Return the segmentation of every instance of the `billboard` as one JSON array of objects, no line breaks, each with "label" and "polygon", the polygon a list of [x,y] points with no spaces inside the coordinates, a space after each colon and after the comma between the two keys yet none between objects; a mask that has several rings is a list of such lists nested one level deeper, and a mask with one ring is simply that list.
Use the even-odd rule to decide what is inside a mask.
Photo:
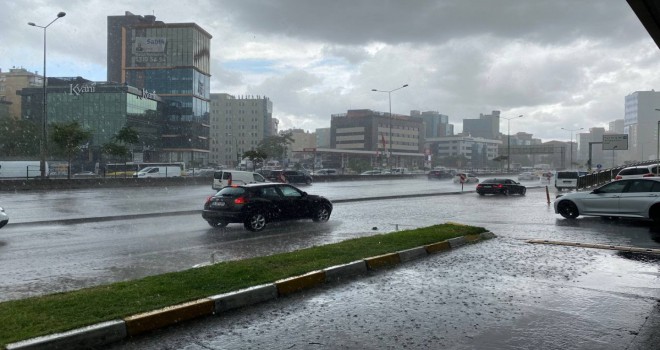
[{"label": "billboard", "polygon": [[628,150],[628,134],[613,134],[611,135],[603,135],[602,150]]},{"label": "billboard", "polygon": [[161,53],[165,52],[166,45],[167,39],[160,37],[135,37],[133,50],[135,54],[144,53]]}]

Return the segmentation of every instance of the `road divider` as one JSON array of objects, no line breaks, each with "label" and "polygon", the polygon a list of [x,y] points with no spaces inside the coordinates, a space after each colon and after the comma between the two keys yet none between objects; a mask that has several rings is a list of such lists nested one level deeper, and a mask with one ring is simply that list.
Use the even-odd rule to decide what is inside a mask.
[{"label": "road divider", "polygon": [[226,311],[260,303],[282,297],[324,284],[367,274],[371,271],[375,271],[390,267],[438,253],[452,250],[470,244],[496,237],[492,232],[484,232],[480,234],[449,239],[444,241],[393,253],[380,255],[288,278],[271,283],[213,296],[126,317],[124,319],[105,322],[69,331],[12,343],[6,346],[6,350],[47,349],[86,349],[115,343],[131,337],[193,319],[213,315],[220,315]]}]

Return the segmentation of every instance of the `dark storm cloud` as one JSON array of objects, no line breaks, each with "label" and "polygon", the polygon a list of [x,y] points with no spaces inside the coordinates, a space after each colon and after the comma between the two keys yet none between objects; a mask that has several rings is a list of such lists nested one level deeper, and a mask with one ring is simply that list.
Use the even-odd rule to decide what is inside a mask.
[{"label": "dark storm cloud", "polygon": [[[493,36],[504,38],[523,38],[542,43],[566,42],[580,36],[591,37],[607,36],[613,41],[629,40],[628,28],[634,15],[624,1],[581,1],[577,0],[535,1],[504,0],[494,1],[444,1],[350,0],[328,1],[319,0],[309,1],[270,1],[248,0],[244,1],[228,1],[221,6],[232,15],[236,24],[249,31],[266,34],[278,34],[309,40],[326,41],[350,45],[357,45],[374,41],[392,44],[407,43],[427,43],[434,44],[452,39],[461,38],[488,33]],[[643,30],[640,25],[636,30]]]}]

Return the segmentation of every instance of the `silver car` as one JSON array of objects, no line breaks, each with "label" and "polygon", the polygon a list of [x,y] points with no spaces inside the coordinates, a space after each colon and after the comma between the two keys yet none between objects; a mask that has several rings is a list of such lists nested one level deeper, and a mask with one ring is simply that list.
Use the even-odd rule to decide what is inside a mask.
[{"label": "silver car", "polygon": [[573,219],[581,215],[611,217],[621,217],[651,219],[660,223],[660,178],[636,178],[638,179],[619,180],[611,182],[591,191],[576,192],[558,196],[554,203],[554,211],[565,218]]},{"label": "silver car", "polygon": [[8,215],[2,207],[0,207],[0,228],[4,227],[8,222],[9,221],[9,217]]}]

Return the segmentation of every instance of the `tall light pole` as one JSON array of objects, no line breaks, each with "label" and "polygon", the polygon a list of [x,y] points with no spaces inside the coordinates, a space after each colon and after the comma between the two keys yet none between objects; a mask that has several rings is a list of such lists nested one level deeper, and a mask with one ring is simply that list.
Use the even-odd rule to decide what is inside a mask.
[{"label": "tall light pole", "polygon": [[[656,136],[657,142],[656,159],[660,159],[660,119],[658,122],[657,128],[657,132]],[[656,176],[660,176],[660,166],[656,166]],[[656,111],[660,111],[660,109],[655,109]],[[660,160],[657,162],[656,163],[660,162]]]},{"label": "tall light pole", "polygon": [[507,118],[505,117],[497,116],[498,118],[507,120],[508,127],[507,132],[507,173],[511,172],[510,171],[510,120],[513,119],[517,118],[521,118],[524,116],[522,115],[518,115],[520,116]]},{"label": "tall light pole", "polygon": [[585,129],[583,128],[571,129],[563,128],[563,127],[560,129],[571,132],[570,133],[570,161],[569,168],[570,170],[573,166],[573,132]]},{"label": "tall light pole", "polygon": [[46,169],[47,135],[47,86],[46,63],[46,48],[47,42],[46,38],[47,28],[57,20],[67,14],[64,12],[59,12],[56,18],[51,21],[47,26],[40,26],[30,21],[28,25],[44,29],[43,30],[43,79],[42,83],[43,89],[43,109],[42,132],[42,137],[40,147],[40,173],[42,179],[47,177]]},{"label": "tall light pole", "polygon": [[404,84],[404,85],[395,89],[391,90],[383,90],[373,89],[370,91],[379,92],[383,92],[388,94],[389,106],[389,145],[388,160],[388,164],[392,169],[390,158],[392,158],[392,146],[393,142],[392,137],[392,123],[393,115],[392,117],[391,98],[391,93],[398,90],[402,89],[408,86],[408,84]]}]

